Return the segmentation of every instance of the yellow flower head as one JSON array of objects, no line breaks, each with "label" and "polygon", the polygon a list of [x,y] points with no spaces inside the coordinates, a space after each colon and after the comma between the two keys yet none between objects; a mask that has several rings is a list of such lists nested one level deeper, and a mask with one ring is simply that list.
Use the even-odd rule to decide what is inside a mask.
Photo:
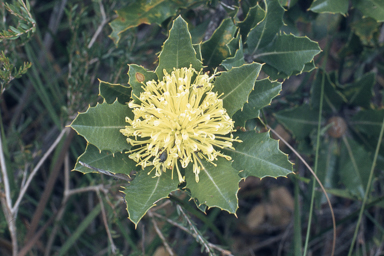
[{"label": "yellow flower head", "polygon": [[126,118],[129,125],[119,131],[127,137],[127,142],[134,146],[140,146],[128,152],[131,158],[144,168],[152,165],[156,171],[155,176],[159,176],[168,169],[177,169],[179,182],[183,182],[184,178],[180,172],[177,162],[178,159],[184,169],[192,161],[196,182],[199,182],[199,173],[202,167],[201,160],[203,158],[212,163],[219,156],[231,161],[231,157],[224,155],[213,147],[224,148],[232,148],[232,141],[242,141],[224,135],[234,131],[234,123],[223,108],[223,102],[216,93],[212,91],[213,86],[208,75],[199,73],[191,67],[187,68],[176,69],[169,75],[164,69],[164,76],[162,81],[149,81],[142,87],[143,91],[138,98],[141,104],[136,104],[132,101],[128,105],[134,113],[134,119]]}]

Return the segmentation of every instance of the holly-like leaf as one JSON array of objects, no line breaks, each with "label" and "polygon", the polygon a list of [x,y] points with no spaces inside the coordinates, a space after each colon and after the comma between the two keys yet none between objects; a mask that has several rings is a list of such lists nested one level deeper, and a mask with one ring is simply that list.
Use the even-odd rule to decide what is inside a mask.
[{"label": "holly-like leaf", "polygon": [[196,26],[192,28],[191,28],[191,24],[189,24],[190,32],[192,38],[192,42],[194,45],[199,44],[203,41],[205,33],[207,30],[210,20],[209,19],[202,21],[203,22]]},{"label": "holly-like leaf", "polygon": [[360,40],[363,45],[371,46],[375,46],[375,44],[373,38],[378,35],[377,34],[378,31],[381,26],[381,23],[377,22],[375,19],[368,17],[356,21],[351,24],[351,28],[354,33],[358,36]]},{"label": "holly-like leaf", "polygon": [[384,22],[384,2],[381,0],[365,0],[363,1],[359,0],[355,0],[351,2],[353,2],[353,6],[355,7],[363,13],[363,16],[371,17],[379,22]]},{"label": "holly-like leaf", "polygon": [[369,153],[365,151],[365,149],[356,142],[352,140],[345,138],[342,145],[340,152],[340,166],[339,164],[341,181],[352,194],[361,198],[363,198],[365,194],[365,191],[368,181],[369,174],[372,163],[371,157]]},{"label": "holly-like leaf", "polygon": [[163,48],[159,56],[159,64],[155,72],[160,80],[164,76],[163,70],[165,69],[168,73],[172,72],[174,68],[177,69],[184,67],[188,68],[192,65],[195,70],[199,71],[202,69],[202,65],[201,61],[197,59],[195,50],[192,45],[191,36],[188,30],[188,25],[180,15],[175,21],[174,19],[173,25],[169,33],[169,37],[164,43]]},{"label": "holly-like leaf", "polygon": [[125,198],[127,205],[127,210],[129,219],[137,226],[138,223],[150,208],[154,207],[158,201],[164,198],[167,198],[170,193],[178,189],[178,180],[177,175],[173,175],[173,180],[172,177],[172,171],[168,170],[159,177],[153,177],[153,174],[146,174],[154,167],[147,167],[147,168],[139,172],[134,179],[130,184],[123,192],[125,194]]},{"label": "holly-like leaf", "polygon": [[383,109],[381,110],[371,110],[361,111],[359,112],[351,118],[349,124],[353,125],[353,127],[359,131],[364,133],[369,136],[374,136],[372,137],[378,138],[380,133],[381,127],[383,121],[384,115],[384,111]]},{"label": "holly-like leaf", "polygon": [[236,33],[237,35],[231,39],[231,41],[227,44],[226,45],[229,51],[229,55],[232,57],[234,56],[236,52],[239,48],[239,44],[241,39],[241,37],[239,33]]},{"label": "holly-like leaf", "polygon": [[263,48],[271,42],[273,41],[280,29],[283,24],[283,19],[284,9],[277,0],[266,0],[266,14],[264,20],[257,25],[253,28],[252,28],[247,37],[248,52],[252,54]]},{"label": "holly-like leaf", "polygon": [[101,104],[97,104],[95,107],[91,107],[85,112],[79,114],[70,126],[80,135],[84,137],[88,143],[95,145],[100,150],[108,150],[113,153],[131,149],[131,145],[127,143],[126,138],[119,130],[124,129],[127,124],[125,121],[125,117],[129,117],[133,120],[133,114],[130,108],[126,105],[122,105],[117,100],[112,104],[108,104],[105,102]]},{"label": "holly-like leaf", "polygon": [[351,84],[345,86],[343,92],[343,93],[346,97],[349,105],[360,106],[367,109],[370,107],[370,101],[373,95],[373,86],[376,80],[375,77],[375,73],[369,72],[371,73],[367,73],[362,77],[358,80]]},{"label": "holly-like leaf", "polygon": [[304,69],[300,71],[296,71],[291,73],[292,74],[286,74],[267,64],[264,64],[262,68],[262,71],[269,75],[269,79],[272,80],[285,79],[289,77],[294,75],[298,75],[304,72],[309,72],[313,71],[316,67],[313,60],[310,62],[305,64]]},{"label": "holly-like leaf", "polygon": [[248,99],[249,95],[253,88],[256,80],[258,76],[262,65],[258,63],[252,63],[250,64],[246,64],[240,67],[236,67],[226,72],[222,72],[214,81],[214,91],[218,92],[219,95],[224,94],[222,97],[223,101],[223,105],[227,112],[230,117],[237,111],[242,108],[244,104]]},{"label": "holly-like leaf", "polygon": [[234,5],[231,6],[222,4],[222,6],[227,13],[231,18],[235,18],[237,16],[239,9],[239,7]]},{"label": "holly-like leaf", "polygon": [[201,44],[200,43],[198,44],[194,44],[193,47],[196,53],[196,58],[200,61],[202,62],[201,48]]},{"label": "holly-like leaf", "polygon": [[238,176],[238,172],[232,167],[230,162],[223,158],[219,157],[215,164],[218,166],[215,166],[204,159],[200,159],[203,168],[200,172],[199,177],[199,182],[196,183],[194,174],[192,164],[188,166],[185,173],[186,183],[186,187],[190,190],[192,197],[198,199],[199,204],[204,204],[210,207],[218,207],[231,213],[235,214],[238,207],[237,193],[239,188],[239,182],[241,178]]},{"label": "holly-like leaf", "polygon": [[240,37],[238,43],[238,48],[235,52],[234,56],[226,59],[220,64],[225,67],[226,70],[229,70],[234,67],[239,67],[246,63],[244,59],[244,55],[242,41]]},{"label": "holly-like leaf", "polygon": [[314,12],[319,13],[339,13],[343,15],[344,15],[348,12],[349,0],[340,0],[336,1],[332,0],[315,0],[309,9]]},{"label": "holly-like leaf", "polygon": [[240,175],[245,178],[249,176],[254,176],[259,178],[270,177],[277,177],[281,176],[285,177],[292,172],[292,164],[288,161],[288,156],[279,150],[278,145],[278,141],[271,139],[269,132],[263,133],[256,133],[254,130],[249,132],[240,132],[234,133],[234,137],[240,137],[238,138],[244,142],[240,143],[234,143],[234,150],[225,147],[222,151],[226,154],[232,157],[233,161],[232,166],[237,170],[241,171]]},{"label": "holly-like leaf", "polygon": [[297,139],[303,139],[310,134],[312,130],[318,126],[318,112],[311,109],[307,104],[303,104],[303,105],[299,107],[278,112],[274,114],[277,120],[294,135]]},{"label": "holly-like leaf", "polygon": [[343,19],[342,15],[329,13],[320,13],[312,23],[312,39],[318,41],[324,38],[328,35],[331,35],[337,32],[339,28],[341,20]]},{"label": "holly-like leaf", "polygon": [[245,103],[243,109],[238,111],[234,114],[232,119],[235,121],[235,126],[239,126],[244,127],[247,120],[259,117],[259,110],[271,103],[272,99],[278,95],[282,88],[281,83],[277,82],[273,82],[268,79],[261,80],[257,80],[255,84],[254,89],[249,96],[248,103]]},{"label": "holly-like leaf", "polygon": [[250,30],[255,27],[258,23],[264,19],[265,15],[265,11],[257,4],[257,5],[250,8],[244,20],[240,22],[237,23],[237,25],[240,29],[240,32],[243,40],[246,41],[247,36]]},{"label": "holly-like leaf", "polygon": [[318,110],[320,106],[321,88],[322,84],[324,84],[323,111],[326,111],[336,113],[340,108],[343,103],[347,102],[347,100],[340,92],[336,90],[336,86],[331,80],[328,74],[324,72],[324,71],[320,69],[316,76],[316,78],[311,89],[311,105],[313,109]]},{"label": "holly-like leaf", "polygon": [[202,50],[203,64],[212,69],[216,68],[222,61],[230,56],[230,53],[227,45],[232,39],[236,31],[236,27],[231,19],[227,18],[228,19],[223,20],[219,27],[216,29],[210,39],[202,43],[201,52]]},{"label": "holly-like leaf", "polygon": [[128,103],[130,101],[131,97],[131,88],[118,84],[113,84],[99,80],[99,93],[105,100],[108,104],[111,104],[117,99],[119,103],[124,104]]},{"label": "holly-like leaf", "polygon": [[157,76],[154,72],[150,71],[147,71],[144,67],[134,64],[130,64],[128,73],[129,79],[128,83],[131,85],[132,89],[132,97],[131,97],[134,101],[135,103],[140,104],[140,101],[137,99],[140,97],[140,93],[143,92],[142,86],[147,82],[153,80],[157,80]]},{"label": "holly-like leaf", "polygon": [[170,17],[176,14],[178,9],[188,7],[196,1],[190,0],[185,1],[171,0],[152,0],[150,1],[134,1],[130,4],[116,11],[118,17],[109,24],[113,31],[109,37],[118,45],[120,39],[121,33],[133,27],[135,27],[141,24],[149,24],[156,23],[160,25],[164,21]]},{"label": "holly-like leaf", "polygon": [[79,163],[80,161],[92,167],[94,167],[110,173],[111,174],[117,174],[115,178],[121,178],[118,174],[122,174],[127,176],[134,170],[138,171],[137,163],[130,159],[127,154],[118,152],[113,154],[107,151],[100,151],[98,148],[91,144],[88,144],[86,149],[84,153],[79,157],[76,163],[74,170],[84,173],[101,173],[96,170],[88,168],[83,165]]},{"label": "holly-like leaf", "polygon": [[305,67],[305,65],[313,60],[314,56],[318,54],[321,50],[319,47],[318,43],[313,41],[306,37],[299,37],[292,35],[279,35],[271,44],[264,48],[254,57],[260,60],[275,68],[280,72],[283,72],[288,75],[294,72],[302,72]]}]

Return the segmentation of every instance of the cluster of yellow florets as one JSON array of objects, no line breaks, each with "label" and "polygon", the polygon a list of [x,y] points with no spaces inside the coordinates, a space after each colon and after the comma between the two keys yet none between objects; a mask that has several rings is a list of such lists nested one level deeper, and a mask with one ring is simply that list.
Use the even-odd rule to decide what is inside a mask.
[{"label": "cluster of yellow florets", "polygon": [[234,131],[234,123],[223,108],[223,103],[218,94],[212,91],[213,86],[208,75],[199,73],[192,68],[175,69],[170,75],[164,69],[164,76],[162,81],[150,81],[142,86],[143,91],[137,98],[141,103],[136,105],[133,101],[128,104],[134,114],[134,120],[126,117],[126,121],[129,125],[119,131],[127,137],[127,142],[134,147],[139,146],[128,152],[130,157],[144,168],[152,165],[156,171],[155,176],[159,176],[168,169],[177,170],[179,182],[183,182],[184,178],[179,169],[177,162],[178,159],[184,169],[189,163],[193,161],[193,170],[197,183],[199,179],[199,174],[202,167],[201,160],[203,158],[212,163],[219,156],[231,161],[231,157],[224,155],[213,147],[224,148],[232,148],[232,141],[240,141],[226,135]]}]

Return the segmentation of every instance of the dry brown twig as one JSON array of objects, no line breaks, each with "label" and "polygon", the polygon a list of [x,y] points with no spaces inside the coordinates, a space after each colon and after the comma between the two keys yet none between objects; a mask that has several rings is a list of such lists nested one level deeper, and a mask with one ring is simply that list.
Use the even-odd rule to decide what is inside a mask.
[{"label": "dry brown twig", "polygon": [[308,169],[314,177],[318,183],[325,196],[329,206],[331,212],[333,228],[333,236],[332,251],[331,255],[333,256],[335,251],[336,241],[336,223],[333,208],[329,198],[325,189],[321,182],[310,166],[308,164],[292,146],[287,142],[275,131],[268,125],[266,125],[286,146],[299,158]]},{"label": "dry brown twig", "polygon": [[147,212],[149,217],[150,217],[155,229],[155,231],[158,235],[162,241],[165,248],[169,255],[174,256],[175,254],[167,242],[164,236],[158,226],[156,220],[155,222],[154,216],[151,210],[150,210]]}]

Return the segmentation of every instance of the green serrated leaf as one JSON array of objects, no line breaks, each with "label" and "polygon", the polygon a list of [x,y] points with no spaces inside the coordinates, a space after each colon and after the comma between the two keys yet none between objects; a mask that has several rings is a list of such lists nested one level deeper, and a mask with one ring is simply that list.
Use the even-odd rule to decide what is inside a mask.
[{"label": "green serrated leaf", "polygon": [[223,8],[231,18],[235,18],[237,16],[239,9],[239,7],[238,6],[232,5],[231,6],[227,5],[222,2],[221,1],[221,5]]},{"label": "green serrated leaf", "polygon": [[140,93],[143,92],[142,86],[147,82],[152,80],[156,80],[158,79],[156,74],[152,71],[147,71],[144,67],[134,64],[130,64],[128,73],[129,79],[128,84],[131,85],[132,89],[132,97],[131,97],[135,103],[140,104],[140,101],[137,99],[140,97]]},{"label": "green serrated leaf", "polygon": [[283,72],[278,71],[277,69],[267,64],[264,64],[262,68],[262,71],[266,73],[269,77],[270,81],[271,80],[285,79],[289,77],[294,73],[289,74],[286,74]]},{"label": "green serrated leaf", "polygon": [[320,69],[317,74],[315,80],[311,89],[311,105],[314,109],[318,110],[320,105],[320,101],[321,87],[322,83],[324,83],[324,94],[323,111],[326,111],[336,113],[341,107],[343,103],[347,102],[347,100],[340,92],[336,90],[335,84],[331,82],[328,73],[324,73],[324,71]]},{"label": "green serrated leaf", "polygon": [[226,59],[220,64],[225,67],[226,70],[229,70],[234,67],[239,67],[245,64],[243,48],[241,37],[240,40],[238,42],[238,48],[235,52],[234,56]]},{"label": "green serrated leaf", "polygon": [[109,36],[115,43],[117,46],[120,39],[121,33],[133,27],[135,27],[141,24],[151,24],[156,23],[160,25],[164,21],[170,17],[176,14],[178,9],[188,7],[195,2],[192,0],[181,1],[177,0],[152,0],[150,1],[135,1],[124,7],[116,11],[118,17],[109,24],[113,31]]},{"label": "green serrated leaf", "polygon": [[241,38],[240,34],[238,33],[237,32],[237,36],[233,37],[230,42],[226,44],[227,47],[229,51],[230,56],[233,57],[238,49],[239,49],[239,45]]},{"label": "green serrated leaf", "polygon": [[294,6],[298,1],[299,0],[279,0],[279,2],[282,6],[287,7],[289,8]]},{"label": "green serrated leaf", "polygon": [[201,48],[201,44],[200,43],[198,44],[194,44],[193,47],[196,53],[196,58],[200,61],[202,62]]},{"label": "green serrated leaf", "polygon": [[266,14],[264,20],[251,29],[247,37],[248,52],[252,54],[263,48],[273,41],[280,29],[283,24],[284,9],[277,0],[265,0],[266,4]]},{"label": "green serrated leaf", "polygon": [[303,139],[310,134],[313,129],[317,128],[318,124],[318,111],[312,110],[307,104],[303,104],[302,106],[291,109],[285,110],[274,114],[277,120],[286,128],[298,139]]},{"label": "green serrated leaf", "polygon": [[111,104],[117,99],[119,103],[123,104],[127,104],[131,99],[131,88],[118,84],[113,84],[99,80],[99,93],[105,100],[108,104]]},{"label": "green serrated leaf", "polygon": [[314,62],[313,60],[310,62],[305,64],[304,69],[303,68],[302,72],[310,72],[314,70],[315,68],[316,70],[316,67]]},{"label": "green serrated leaf", "polygon": [[224,148],[222,151],[226,154],[232,157],[233,161],[232,166],[236,169],[241,171],[240,175],[244,178],[251,176],[254,176],[259,178],[270,177],[277,177],[281,176],[285,177],[292,172],[292,165],[289,161],[287,155],[282,152],[278,149],[278,141],[271,139],[269,132],[263,133],[256,133],[255,131],[248,132],[238,132],[233,135],[243,141],[242,143],[234,143],[235,150]]},{"label": "green serrated leaf", "polygon": [[338,31],[340,24],[341,19],[344,17],[338,14],[328,13],[320,13],[313,22],[312,25],[313,30],[312,35],[313,33],[313,39],[317,40],[318,41],[324,38],[328,35],[332,35]]},{"label": "green serrated leaf", "polygon": [[356,21],[351,24],[352,31],[359,37],[362,44],[365,45],[371,46],[375,46],[375,44],[373,40],[374,36],[378,34],[377,33],[381,25],[381,24],[374,19],[369,17],[367,18],[361,19]]},{"label": "green serrated leaf", "polygon": [[222,61],[230,56],[230,53],[227,45],[232,39],[236,31],[236,27],[231,19],[227,18],[228,19],[223,20],[219,27],[216,29],[210,39],[202,43],[201,49],[203,60],[203,64],[208,67],[212,69],[216,68]]},{"label": "green serrated leaf", "polygon": [[170,193],[178,189],[178,180],[176,175],[172,178],[172,171],[168,170],[159,177],[154,177],[150,174],[146,174],[154,167],[149,167],[137,173],[134,179],[130,184],[123,192],[125,194],[125,198],[127,205],[127,210],[129,219],[137,226],[138,223],[150,208],[154,207],[158,201],[162,199],[167,198]]},{"label": "green serrated leaf", "polygon": [[340,166],[339,164],[341,181],[352,194],[362,198],[364,197],[366,186],[367,186],[370,168],[372,161],[370,154],[361,146],[356,142],[352,140],[345,138],[343,141],[340,152]]},{"label": "green serrated leaf", "polygon": [[250,64],[246,64],[240,67],[235,67],[230,70],[226,72],[222,72],[217,78],[215,78],[213,91],[217,91],[220,96],[223,92],[224,94],[222,97],[223,101],[223,105],[227,112],[230,117],[237,111],[242,108],[244,104],[248,99],[249,95],[253,88],[256,80],[258,76],[262,65],[258,63],[252,63]]},{"label": "green serrated leaf", "polygon": [[[210,22],[209,18],[205,20],[201,22],[203,23],[198,24],[197,26],[190,29],[190,33],[192,38],[192,42],[195,46],[195,44],[200,44],[203,40],[204,36]],[[191,26],[191,24],[188,25]]]},{"label": "green serrated leaf", "polygon": [[219,158],[215,163],[217,167],[203,159],[200,160],[203,167],[199,175],[199,182],[195,182],[195,175],[193,172],[193,168],[191,164],[187,167],[185,174],[186,182],[186,187],[190,190],[192,197],[198,199],[199,203],[207,205],[209,207],[218,207],[231,213],[235,214],[238,207],[238,203],[237,194],[239,187],[240,178],[237,171],[232,167],[230,162],[223,158]]},{"label": "green serrated leaf", "polygon": [[119,130],[124,129],[127,124],[125,121],[125,117],[127,116],[133,119],[133,114],[131,110],[127,105],[123,105],[116,101],[112,104],[108,104],[105,102],[101,104],[97,104],[96,107],[89,107],[87,111],[78,115],[70,126],[80,135],[84,137],[88,143],[95,145],[100,150],[108,150],[113,153],[131,149],[131,145],[127,143],[126,138]]},{"label": "green serrated leaf", "polygon": [[367,109],[370,108],[370,101],[373,95],[373,87],[376,80],[375,75],[375,73],[369,72],[371,73],[367,73],[362,77],[358,80],[351,84],[347,85],[345,85],[343,92],[343,93],[346,97],[349,105],[360,106]]},{"label": "green serrated leaf", "polygon": [[239,126],[244,127],[246,121],[250,119],[259,117],[259,110],[271,103],[272,99],[278,95],[282,88],[281,83],[277,82],[273,82],[268,79],[261,80],[257,80],[255,84],[254,90],[249,95],[248,103],[245,103],[243,109],[235,113],[232,118],[235,122],[235,126]]},{"label": "green serrated leaf", "polygon": [[315,0],[309,9],[314,12],[319,13],[339,13],[343,15],[344,15],[348,12],[349,0],[336,0],[338,1],[330,0]]},{"label": "green serrated leaf", "polygon": [[350,124],[356,129],[364,133],[369,136],[372,136],[378,138],[380,133],[381,127],[382,122],[384,117],[384,111],[383,109],[381,110],[372,110],[360,111],[355,115],[352,117],[349,123]]},{"label": "green serrated leaf", "polygon": [[172,72],[174,68],[178,69],[179,68],[185,67],[189,68],[191,65],[195,70],[200,71],[202,68],[202,63],[197,59],[195,50],[192,45],[191,36],[188,30],[188,25],[180,15],[175,21],[174,19],[173,25],[169,33],[169,37],[164,43],[163,48],[159,56],[159,64],[155,72],[160,80],[164,76],[163,70],[165,69],[168,73]]},{"label": "green serrated leaf", "polygon": [[306,64],[312,61],[314,57],[321,51],[317,42],[315,42],[306,37],[297,37],[293,35],[279,35],[271,44],[261,50],[260,53],[254,57],[263,61],[275,68],[280,72],[284,72],[286,74],[290,74],[294,72],[302,72]]},{"label": "green serrated leaf", "polygon": [[246,41],[247,36],[250,30],[255,27],[258,23],[264,19],[265,15],[266,12],[257,4],[257,5],[250,8],[244,20],[240,22],[237,23],[237,25],[240,29],[240,31],[243,41]]},{"label": "green serrated leaf", "polygon": [[[74,168],[74,170],[84,173],[100,173],[95,170],[90,169],[80,164],[79,161],[87,164],[93,167],[104,170],[113,174],[123,174],[128,175],[134,170],[138,171],[140,167],[136,167],[137,163],[130,159],[127,154],[123,153],[117,153],[113,154],[107,151],[100,151],[98,148],[91,144],[88,144],[86,149],[84,153],[79,157]],[[120,178],[117,175],[116,178]]]},{"label": "green serrated leaf", "polygon": [[384,1],[380,0],[354,0],[353,3],[354,6],[363,13],[364,16],[370,17],[378,21],[379,22],[384,22]]}]

